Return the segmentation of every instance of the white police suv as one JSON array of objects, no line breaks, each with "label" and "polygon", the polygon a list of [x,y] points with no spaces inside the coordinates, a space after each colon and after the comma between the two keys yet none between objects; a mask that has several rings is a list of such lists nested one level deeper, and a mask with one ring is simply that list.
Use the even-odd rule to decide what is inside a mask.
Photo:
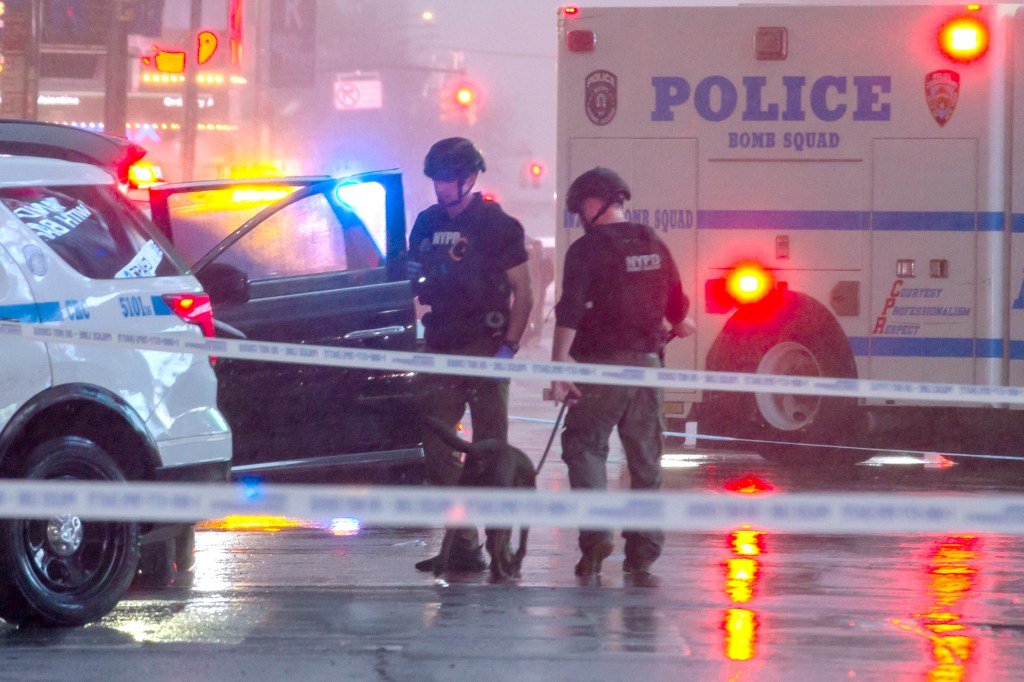
[{"label": "white police suv", "polygon": [[[0,476],[7,479],[224,481],[229,473],[232,446],[230,429],[216,405],[216,380],[209,358],[181,353],[140,350],[124,345],[76,345],[21,336],[19,322],[139,335],[170,334],[213,335],[213,319],[208,297],[159,232],[126,198],[111,173],[95,165],[28,156],[0,156],[0,463]],[[81,519],[84,510],[44,519],[0,519],[0,617],[13,624],[77,625],[101,618],[116,606],[135,576],[141,556],[157,574],[191,560],[191,526],[157,528],[137,522],[100,522]]]}]

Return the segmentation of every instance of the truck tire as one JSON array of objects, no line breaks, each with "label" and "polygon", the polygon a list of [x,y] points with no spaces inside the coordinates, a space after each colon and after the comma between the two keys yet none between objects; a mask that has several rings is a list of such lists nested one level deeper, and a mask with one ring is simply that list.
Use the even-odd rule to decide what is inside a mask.
[{"label": "truck tire", "polygon": [[[863,417],[854,398],[806,395],[743,392],[710,392],[702,408],[702,417],[709,428],[708,433],[753,440],[752,446],[764,459],[781,464],[814,465],[853,464],[871,458],[869,451],[836,446],[855,446],[862,437]],[[770,317],[765,316],[765,310],[737,312],[708,354],[708,370],[796,376],[856,378],[856,370],[847,340],[836,322],[824,307],[806,296],[789,292],[780,300],[776,300]]]},{"label": "truck tire", "polygon": [[[46,519],[5,519],[0,522],[0,618],[17,625],[76,626],[98,620],[110,612],[126,592],[134,575],[139,556],[139,531],[137,522],[83,521],[74,512]],[[116,462],[96,443],[80,437],[64,436],[42,442],[32,450],[21,473],[24,479],[82,481],[86,480],[125,481],[124,477]]]}]

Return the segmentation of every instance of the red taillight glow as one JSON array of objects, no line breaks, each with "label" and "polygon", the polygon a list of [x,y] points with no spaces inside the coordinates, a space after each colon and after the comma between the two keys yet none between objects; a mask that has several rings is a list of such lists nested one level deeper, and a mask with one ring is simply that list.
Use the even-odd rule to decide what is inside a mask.
[{"label": "red taillight glow", "polygon": [[965,63],[974,61],[982,57],[987,52],[989,41],[989,34],[987,26],[981,21],[974,17],[959,17],[946,23],[940,30],[938,40],[940,50],[949,57],[958,62]]},{"label": "red taillight glow", "polygon": [[747,261],[736,264],[725,277],[725,284],[726,292],[739,304],[748,304],[762,300],[770,292],[774,285],[774,279],[769,271],[759,264],[752,261]]},{"label": "red taillight glow", "polygon": [[[198,325],[204,336],[211,338],[215,336],[214,321],[209,296],[205,294],[167,294],[162,297],[168,306],[179,318],[188,323]],[[217,358],[210,356],[211,365]]]},{"label": "red taillight glow", "polygon": [[579,8],[576,6],[567,6],[563,8],[563,14],[570,16],[575,15],[579,13]]}]

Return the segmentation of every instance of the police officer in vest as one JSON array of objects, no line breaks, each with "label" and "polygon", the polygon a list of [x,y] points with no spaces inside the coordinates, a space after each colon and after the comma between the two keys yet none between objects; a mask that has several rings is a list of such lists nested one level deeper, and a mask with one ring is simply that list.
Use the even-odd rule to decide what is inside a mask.
[{"label": "police officer in vest", "polygon": [[[566,208],[580,217],[585,234],[570,246],[565,257],[561,297],[557,304],[552,360],[653,367],[661,366],[661,351],[668,335],[662,322],[666,319],[677,337],[692,334],[693,324],[687,317],[689,303],[670,252],[650,227],[627,221],[623,203],[631,197],[627,184],[613,171],[599,166],[578,176],[567,191]],[[606,489],[606,465],[612,428],[617,427],[627,460],[632,490],[651,490],[660,488],[664,423],[662,390],[654,387],[600,385],[555,381],[551,386],[555,400],[569,404],[561,443],[572,489]],[[635,584],[654,584],[649,567],[661,554],[665,534],[655,530],[626,530],[624,572]],[[583,555],[574,569],[577,576],[585,580],[599,575],[603,561],[613,550],[611,530],[580,530],[578,543]]]},{"label": "police officer in vest", "polygon": [[[479,173],[485,171],[485,162],[478,148],[469,139],[454,137],[435,142],[425,157],[424,174],[433,181],[437,203],[420,212],[409,236],[409,276],[420,302],[432,308],[423,316],[426,350],[430,352],[511,359],[518,352],[519,342],[527,326],[533,302],[523,227],[497,204],[472,191]],[[429,397],[428,411],[454,429],[469,406],[474,440],[493,438],[507,440],[509,385],[508,380],[465,377],[440,377]],[[432,433],[423,433],[427,478],[432,485],[456,485],[461,467],[457,456]],[[476,528],[459,529],[447,565],[454,570],[486,570]],[[432,571],[436,557],[416,563],[419,570]]]}]

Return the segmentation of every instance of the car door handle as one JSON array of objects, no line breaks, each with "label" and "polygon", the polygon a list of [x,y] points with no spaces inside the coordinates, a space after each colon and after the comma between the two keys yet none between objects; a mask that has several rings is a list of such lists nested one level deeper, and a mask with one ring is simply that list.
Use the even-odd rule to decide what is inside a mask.
[{"label": "car door handle", "polygon": [[358,330],[347,333],[343,336],[343,340],[348,341],[354,341],[372,339],[400,334],[405,332],[405,327],[400,325],[396,325],[374,329]]}]

